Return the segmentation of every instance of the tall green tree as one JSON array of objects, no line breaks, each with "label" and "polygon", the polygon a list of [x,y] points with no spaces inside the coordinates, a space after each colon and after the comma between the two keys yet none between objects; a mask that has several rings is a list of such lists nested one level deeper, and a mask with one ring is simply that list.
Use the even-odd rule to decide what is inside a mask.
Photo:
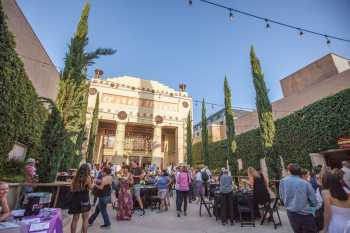
[{"label": "tall green tree", "polygon": [[59,91],[57,101],[58,108],[62,115],[65,128],[71,135],[67,141],[64,154],[65,156],[63,167],[66,169],[72,166],[77,167],[82,158],[82,146],[85,140],[85,128],[87,104],[88,83],[86,82],[87,78],[87,66],[94,64],[95,59],[102,55],[110,55],[115,53],[115,50],[102,48],[99,48],[92,52],[87,52],[86,47],[88,43],[88,17],[90,9],[90,4],[87,3],[84,7],[82,14],[75,33],[70,42],[68,51],[66,54],[64,68],[61,74],[59,86]]},{"label": "tall green tree", "polygon": [[210,165],[209,156],[208,143],[209,145],[208,132],[207,123],[206,110],[205,101],[203,97],[202,106],[202,110],[201,123],[201,127],[202,147],[202,158],[205,165],[209,167]]},{"label": "tall green tree", "polygon": [[227,79],[226,75],[224,81],[224,91],[225,113],[226,129],[227,141],[227,161],[229,161],[230,166],[232,175],[237,175],[238,173],[237,159],[235,155],[236,149],[237,148],[235,131],[234,114],[232,107],[231,100],[231,92]]},{"label": "tall green tree", "polygon": [[41,149],[38,158],[39,164],[38,169],[39,177],[41,182],[54,182],[56,177],[57,172],[60,170],[60,166],[64,157],[63,151],[65,146],[65,140],[68,136],[66,131],[64,127],[63,120],[60,113],[57,108],[55,102],[49,99],[43,98],[44,102],[48,103],[50,109],[50,113],[47,120],[42,134],[41,143]]},{"label": "tall green tree", "polygon": [[255,53],[253,46],[252,45],[250,52],[250,57],[252,73],[253,81],[256,92],[256,105],[258,116],[260,128],[260,133],[261,141],[266,161],[269,171],[271,177],[275,178],[279,178],[281,169],[280,166],[280,159],[275,152],[274,154],[273,145],[275,138],[275,125],[273,120],[272,107],[270,101],[268,97],[268,91],[264,80],[264,76],[261,69],[260,62]]},{"label": "tall green tree", "polygon": [[89,136],[89,139],[87,153],[87,162],[89,162],[91,163],[93,159],[94,150],[96,139],[96,135],[98,127],[98,121],[99,103],[99,93],[97,93],[97,95],[95,105],[93,112]]},{"label": "tall green tree", "polygon": [[187,163],[191,166],[193,165],[192,150],[192,118],[190,110],[187,117],[187,133],[186,142],[187,146],[186,149],[187,159]]}]

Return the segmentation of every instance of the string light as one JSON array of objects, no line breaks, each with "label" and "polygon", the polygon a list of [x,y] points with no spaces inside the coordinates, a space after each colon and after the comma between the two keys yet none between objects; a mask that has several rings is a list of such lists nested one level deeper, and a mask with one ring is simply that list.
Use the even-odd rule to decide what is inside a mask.
[{"label": "string light", "polygon": [[329,46],[331,43],[330,39],[329,39],[328,35],[325,35],[327,45]]},{"label": "string light", "polygon": [[188,0],[188,5],[191,6],[193,2],[192,0]]},{"label": "string light", "polygon": [[233,14],[232,9],[229,9],[229,19],[232,21],[234,19],[234,15]]},{"label": "string light", "polygon": [[[231,12],[233,17],[234,13],[236,13],[263,21],[266,23],[266,28],[270,28],[272,24],[276,24],[282,27],[283,27],[299,31],[299,35],[302,36],[306,33],[312,34],[316,36],[323,37],[325,37],[326,34],[315,31],[305,28],[303,28],[292,25],[279,21],[274,20],[270,18],[269,19],[264,17],[260,16],[247,12],[237,9],[232,8],[218,3],[206,0],[199,0],[199,1],[207,4],[212,6],[228,10],[230,13],[230,20],[231,18]],[[350,39],[340,37],[332,35],[327,34],[327,44],[328,46],[331,42],[331,39],[350,43]],[[189,4],[192,5],[192,0],[188,0]]]},{"label": "string light", "polygon": [[299,36],[303,36],[304,34],[304,33],[299,27],[298,31],[299,29]]}]

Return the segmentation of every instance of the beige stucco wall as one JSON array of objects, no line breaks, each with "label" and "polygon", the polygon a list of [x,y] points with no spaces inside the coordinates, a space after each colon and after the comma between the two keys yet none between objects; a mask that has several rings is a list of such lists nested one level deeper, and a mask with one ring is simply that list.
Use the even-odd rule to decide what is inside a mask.
[{"label": "beige stucco wall", "polygon": [[[331,77],[311,86],[303,91],[281,99],[272,103],[273,115],[275,119],[281,118],[288,115],[293,112],[313,103],[321,99],[335,94],[340,91],[350,87],[350,69],[349,69],[339,74],[337,74]],[[239,118],[235,121],[236,127],[236,133],[239,134],[255,128],[259,127],[257,113],[253,112],[245,115]]]},{"label": "beige stucco wall", "polygon": [[282,90],[284,97],[290,96],[296,93],[303,92],[307,88],[334,76],[350,68],[349,60],[346,59],[334,54],[327,54],[327,55],[315,61],[292,74],[281,80],[280,81]]},{"label": "beige stucco wall", "polygon": [[15,0],[1,0],[5,13],[8,18],[8,26],[10,31],[14,34],[16,43],[16,50],[24,64],[27,75],[32,82],[39,96],[50,98],[54,100],[56,99],[59,78],[59,74],[55,66],[52,62],[26,18],[17,4]]}]

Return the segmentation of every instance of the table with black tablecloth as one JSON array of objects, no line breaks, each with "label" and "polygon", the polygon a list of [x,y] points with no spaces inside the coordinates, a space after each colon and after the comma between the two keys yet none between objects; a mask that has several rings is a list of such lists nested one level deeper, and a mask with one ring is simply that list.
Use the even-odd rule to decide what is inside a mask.
[{"label": "table with black tablecloth", "polygon": [[[158,195],[158,190],[156,186],[154,185],[141,185],[140,194],[141,198],[143,202],[144,208],[147,208],[151,206],[152,197]],[[134,198],[134,207],[138,207],[138,204],[136,200]]]},{"label": "table with black tablecloth", "polygon": [[[248,203],[244,203],[244,201],[240,201],[239,203],[238,199],[240,196],[249,195],[251,198],[252,194],[252,191],[248,192],[235,191],[237,192],[233,192],[232,199],[233,197],[233,207],[234,219],[236,220],[240,220],[239,211],[239,205],[242,206],[248,206]],[[218,217],[220,220],[221,216],[220,208],[221,201],[220,196],[220,192],[219,190],[215,190],[212,195],[213,195],[214,201],[214,215]],[[260,216],[259,209],[256,203],[252,199],[253,203],[253,210],[256,218],[260,218]]]}]

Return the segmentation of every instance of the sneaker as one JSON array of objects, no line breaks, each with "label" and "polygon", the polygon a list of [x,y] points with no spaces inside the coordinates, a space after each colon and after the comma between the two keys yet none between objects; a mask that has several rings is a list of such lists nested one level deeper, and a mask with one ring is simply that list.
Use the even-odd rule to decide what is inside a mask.
[{"label": "sneaker", "polygon": [[110,228],[111,225],[109,225],[103,224],[105,225],[101,225],[100,228],[105,228],[106,229]]},{"label": "sneaker", "polygon": [[141,209],[141,215],[139,216],[144,216],[145,214],[145,210],[143,209]]},{"label": "sneaker", "polygon": [[178,212],[177,215],[177,217],[181,217],[180,212]]},{"label": "sneaker", "polygon": [[184,216],[187,216],[187,214],[188,213],[184,212]]}]

